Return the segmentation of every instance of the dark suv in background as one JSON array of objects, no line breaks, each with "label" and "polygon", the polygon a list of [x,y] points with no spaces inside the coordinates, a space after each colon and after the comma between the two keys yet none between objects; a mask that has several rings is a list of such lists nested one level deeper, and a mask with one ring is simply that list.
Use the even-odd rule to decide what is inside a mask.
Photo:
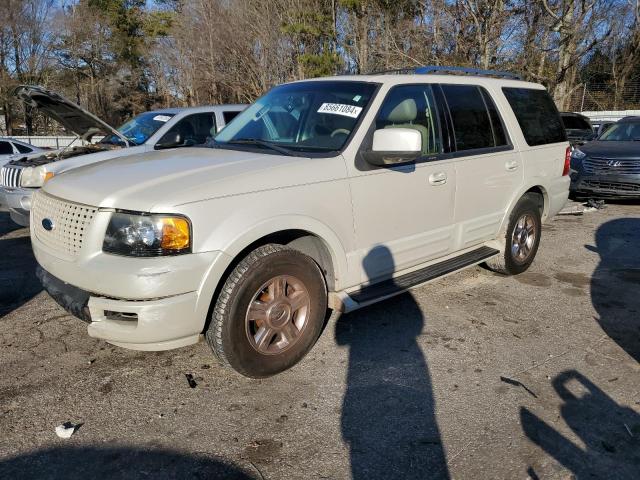
[{"label": "dark suv in background", "polygon": [[561,112],[561,118],[565,128],[569,142],[573,145],[577,144],[579,145],[592,140],[595,136],[594,130],[588,117],[574,112]]},{"label": "dark suv in background", "polygon": [[571,192],[574,197],[589,197],[623,199],[628,198],[640,198],[640,117],[626,117],[608,128],[595,140],[575,148],[572,153],[571,160]]}]

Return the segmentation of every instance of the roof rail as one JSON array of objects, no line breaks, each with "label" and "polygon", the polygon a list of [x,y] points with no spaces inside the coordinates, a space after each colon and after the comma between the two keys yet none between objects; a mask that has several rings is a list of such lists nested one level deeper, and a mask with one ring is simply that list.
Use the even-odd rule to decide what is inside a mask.
[{"label": "roof rail", "polygon": [[481,76],[491,76],[516,80],[521,80],[522,78],[518,75],[510,72],[493,70],[487,70],[474,68],[454,66],[444,66],[428,65],[430,66],[410,67],[405,67],[396,69],[372,72],[369,75],[386,74],[445,74],[450,73],[457,74]]}]

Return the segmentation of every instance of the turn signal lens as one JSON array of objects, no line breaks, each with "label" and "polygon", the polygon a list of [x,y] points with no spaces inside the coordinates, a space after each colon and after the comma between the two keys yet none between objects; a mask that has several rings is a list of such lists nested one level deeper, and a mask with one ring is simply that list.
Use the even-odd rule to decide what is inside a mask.
[{"label": "turn signal lens", "polygon": [[190,233],[189,225],[186,219],[178,217],[170,217],[166,218],[162,218],[162,233],[161,248],[167,250],[182,250],[189,247],[190,243]]},{"label": "turn signal lens", "polygon": [[42,183],[45,183],[50,180],[50,179],[54,177],[55,174],[52,172],[46,172],[44,178],[44,182]]}]

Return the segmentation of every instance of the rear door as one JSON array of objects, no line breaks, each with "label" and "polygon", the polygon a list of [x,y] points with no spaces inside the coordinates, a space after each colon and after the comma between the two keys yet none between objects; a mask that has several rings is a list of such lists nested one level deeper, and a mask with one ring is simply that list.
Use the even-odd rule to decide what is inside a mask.
[{"label": "rear door", "polygon": [[523,182],[523,171],[521,161],[508,136],[502,117],[489,93],[484,87],[477,85],[464,85],[442,84],[439,98],[449,115],[449,128],[456,173],[456,186],[454,222],[456,226],[456,251],[475,246],[496,237],[505,213],[514,195]]}]

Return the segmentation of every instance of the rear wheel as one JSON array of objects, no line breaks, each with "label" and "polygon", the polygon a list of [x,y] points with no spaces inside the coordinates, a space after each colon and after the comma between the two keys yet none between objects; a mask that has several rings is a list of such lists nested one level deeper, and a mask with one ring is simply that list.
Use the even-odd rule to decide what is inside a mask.
[{"label": "rear wheel", "polygon": [[535,258],[541,237],[541,216],[539,206],[539,198],[537,194],[526,193],[518,202],[511,213],[505,235],[501,238],[504,242],[504,247],[501,254],[491,259],[486,262],[487,267],[496,272],[508,275],[518,274],[527,270]]},{"label": "rear wheel", "polygon": [[252,252],[237,265],[227,279],[215,304],[212,319],[206,334],[209,345],[220,360],[243,375],[255,378],[267,377],[281,372],[295,365],[312,348],[320,333],[324,322],[327,306],[327,294],[323,274],[313,259],[295,250],[277,244],[270,244],[258,248]]}]

